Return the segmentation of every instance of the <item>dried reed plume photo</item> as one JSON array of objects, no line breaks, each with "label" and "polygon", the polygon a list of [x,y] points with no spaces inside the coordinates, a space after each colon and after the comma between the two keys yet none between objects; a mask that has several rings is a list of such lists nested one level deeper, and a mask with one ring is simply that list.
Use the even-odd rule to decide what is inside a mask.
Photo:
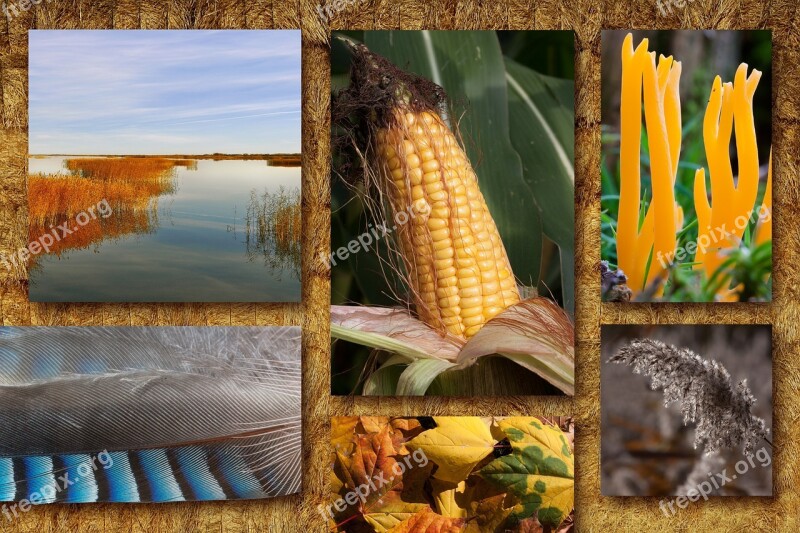
[{"label": "dried reed plume photo", "polygon": [[571,31],[367,31],[335,33],[332,48],[332,254],[321,259],[332,269],[332,393],[389,396],[460,396],[529,394],[570,395],[574,394],[574,37]]},{"label": "dried reed plume photo", "polygon": [[602,417],[601,440],[601,492],[607,496],[681,496],[707,499],[712,496],[772,496],[772,376],[771,327],[767,325],[702,325],[638,326],[604,325],[601,334],[601,401]]},{"label": "dried reed plume photo", "polygon": [[31,302],[292,302],[300,300],[301,182],[301,56],[299,31],[88,31],[32,30],[29,35],[30,113],[28,173],[28,216],[17,222],[19,248],[0,259],[15,281],[28,286]]}]

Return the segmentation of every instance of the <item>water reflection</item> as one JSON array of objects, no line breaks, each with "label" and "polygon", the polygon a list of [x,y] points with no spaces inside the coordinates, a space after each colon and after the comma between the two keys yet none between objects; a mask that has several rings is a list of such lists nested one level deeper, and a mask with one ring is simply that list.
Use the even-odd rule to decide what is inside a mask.
[{"label": "water reflection", "polygon": [[[178,189],[175,167],[197,168],[195,161],[154,158],[76,158],[63,161],[61,167],[68,172],[32,172],[28,180],[29,200],[29,243],[48,233],[58,239],[48,247],[48,254],[60,257],[67,251],[86,249],[108,239],[117,239],[130,234],[148,234],[156,231],[158,224],[158,197],[175,194]],[[38,266],[37,259],[43,256],[34,256],[29,266],[34,272]]]},{"label": "water reflection", "polygon": [[298,301],[300,297],[300,167],[267,166],[263,161],[139,158],[135,160],[54,157],[31,159],[29,181],[31,242],[63,223],[76,228],[76,215],[105,199],[114,208],[111,217],[96,217],[50,248],[50,253],[38,256],[30,265],[30,296],[32,301],[152,302],[185,301],[201,302]]},{"label": "water reflection", "polygon": [[282,186],[275,192],[271,193],[266,188],[260,195],[256,189],[251,190],[249,203],[246,213],[245,231],[246,251],[249,261],[261,259],[270,269],[291,270],[296,277],[300,277],[301,251],[301,195],[299,187],[289,191]]}]

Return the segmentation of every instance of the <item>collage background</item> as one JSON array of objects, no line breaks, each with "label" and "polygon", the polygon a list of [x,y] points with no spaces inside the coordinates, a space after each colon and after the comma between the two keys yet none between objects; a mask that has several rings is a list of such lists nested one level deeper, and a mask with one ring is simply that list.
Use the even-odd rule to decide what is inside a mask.
[{"label": "collage background", "polygon": [[[575,31],[576,89],[576,394],[574,398],[527,397],[474,399],[418,398],[330,398],[329,325],[329,273],[318,258],[329,253],[329,170],[330,156],[328,28],[319,20],[316,2],[251,0],[43,0],[40,5],[0,24],[0,255],[26,245],[27,79],[27,30],[32,28],[145,29],[303,28],[303,211],[304,215],[303,304],[30,304],[24,280],[12,279],[0,268],[0,316],[4,325],[302,325],[304,349],[304,481],[303,494],[266,501],[189,504],[49,506],[37,508],[10,524],[0,519],[0,531],[40,532],[68,530],[95,531],[324,531],[325,525],[316,508],[328,500],[330,416],[352,415],[576,415],[576,523],[578,531],[647,531],[744,530],[794,531],[800,529],[800,496],[794,484],[800,476],[800,445],[797,441],[800,392],[800,289],[799,284],[800,236],[793,222],[800,214],[800,91],[800,24],[797,0],[678,0],[667,17],[660,14],[655,0],[580,0],[440,2],[431,1],[353,0],[330,21],[330,29],[570,29]],[[599,286],[600,132],[600,30],[617,28],[686,29],[729,29],[760,28],[773,30],[773,115],[774,212],[774,302],[766,304],[635,304],[622,306],[601,303]],[[647,498],[601,498],[599,478],[600,398],[599,393],[600,323],[773,323],[774,395],[774,498],[727,498],[691,505],[670,519],[661,514],[656,500]]]}]

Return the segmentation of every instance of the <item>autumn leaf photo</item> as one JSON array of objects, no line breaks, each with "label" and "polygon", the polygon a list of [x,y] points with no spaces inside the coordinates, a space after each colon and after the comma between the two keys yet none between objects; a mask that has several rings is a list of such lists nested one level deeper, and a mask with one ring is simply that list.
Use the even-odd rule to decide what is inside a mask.
[{"label": "autumn leaf photo", "polygon": [[329,525],[329,531],[358,533],[551,532],[573,532],[574,498],[573,422],[569,417],[542,418],[532,417],[333,417],[331,437],[331,490],[329,502],[317,508]]}]

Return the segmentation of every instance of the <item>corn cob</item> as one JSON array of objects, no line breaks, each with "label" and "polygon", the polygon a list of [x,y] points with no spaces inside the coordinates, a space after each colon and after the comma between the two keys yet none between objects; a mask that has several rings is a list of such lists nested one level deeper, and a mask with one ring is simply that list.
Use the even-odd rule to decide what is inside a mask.
[{"label": "corn cob", "polygon": [[510,264],[498,231],[488,209],[469,161],[454,135],[436,112],[429,110],[413,110],[399,104],[374,134],[378,173],[395,214],[403,211],[410,212],[408,223],[398,227],[400,249],[418,316],[424,322],[436,328],[461,337],[470,338],[489,320],[520,299]]}]

